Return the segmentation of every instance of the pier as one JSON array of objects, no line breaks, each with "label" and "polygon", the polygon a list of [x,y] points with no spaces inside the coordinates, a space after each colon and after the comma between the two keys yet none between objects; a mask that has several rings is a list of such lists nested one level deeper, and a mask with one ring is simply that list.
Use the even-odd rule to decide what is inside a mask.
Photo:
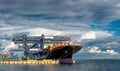
[{"label": "pier", "polygon": [[30,60],[24,61],[21,60],[17,61],[0,61],[0,64],[59,64],[59,61],[57,60]]}]

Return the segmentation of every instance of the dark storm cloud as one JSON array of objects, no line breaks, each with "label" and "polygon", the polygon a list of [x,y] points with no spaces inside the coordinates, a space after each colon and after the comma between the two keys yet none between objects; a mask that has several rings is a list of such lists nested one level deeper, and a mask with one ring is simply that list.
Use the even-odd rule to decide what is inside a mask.
[{"label": "dark storm cloud", "polygon": [[[120,1],[118,0],[1,0],[0,3],[0,10],[5,11],[3,10],[8,10],[8,12],[11,12],[19,14],[26,15],[26,14],[29,15],[30,13],[30,16],[34,17],[34,15],[46,15],[47,19],[53,18],[54,19],[76,19],[77,17],[77,20],[92,22],[98,22],[103,23],[111,21],[115,19],[119,19],[120,17],[120,12],[119,14],[120,8]],[[33,15],[33,16],[31,15],[32,13]]]}]

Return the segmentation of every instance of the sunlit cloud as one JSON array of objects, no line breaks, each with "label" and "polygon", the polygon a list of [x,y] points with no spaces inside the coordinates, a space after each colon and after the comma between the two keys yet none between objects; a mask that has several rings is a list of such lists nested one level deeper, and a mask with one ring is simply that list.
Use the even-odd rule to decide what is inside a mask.
[{"label": "sunlit cloud", "polygon": [[89,47],[87,52],[92,53],[102,54],[106,54],[115,55],[119,53],[111,49],[109,49],[104,51],[102,50],[98,47],[94,46],[95,47]]}]

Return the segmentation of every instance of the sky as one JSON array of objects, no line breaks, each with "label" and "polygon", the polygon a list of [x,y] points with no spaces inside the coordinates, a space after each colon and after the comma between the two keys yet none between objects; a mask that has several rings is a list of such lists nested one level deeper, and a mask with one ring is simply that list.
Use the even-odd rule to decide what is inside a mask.
[{"label": "sky", "polygon": [[81,59],[120,59],[120,27],[120,1],[118,0],[0,0],[0,52],[7,52],[9,49],[18,47],[12,42],[11,43],[12,38],[16,36],[25,34],[30,35],[34,35],[38,36],[42,34],[43,33],[47,36],[64,35],[68,35],[72,36],[73,43],[78,44],[82,44],[83,48],[77,53],[73,56],[74,58]]}]

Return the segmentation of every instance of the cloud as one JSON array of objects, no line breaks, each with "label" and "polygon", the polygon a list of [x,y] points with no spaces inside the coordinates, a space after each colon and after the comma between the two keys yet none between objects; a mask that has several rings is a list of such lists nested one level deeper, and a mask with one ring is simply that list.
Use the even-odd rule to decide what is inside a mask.
[{"label": "cloud", "polygon": [[96,39],[96,33],[92,31],[89,32],[84,34],[82,34],[81,39]]},{"label": "cloud", "polygon": [[48,29],[40,28],[34,28],[36,29],[31,29],[25,30],[31,33],[28,35],[39,36],[42,34],[55,36],[56,35],[62,35],[62,31],[57,31]]},{"label": "cloud", "polygon": [[26,32],[28,36],[29,35],[39,35],[43,34],[48,35],[60,35],[64,32],[63,31],[51,30],[52,29],[38,28],[30,28],[32,27],[28,28],[29,27],[26,28],[22,26],[4,26],[6,27],[1,27],[0,30],[1,31],[0,36],[3,37],[9,36],[7,37],[14,36],[12,35],[19,33],[17,34],[21,33],[19,34]]},{"label": "cloud", "polygon": [[102,54],[106,54],[115,55],[119,53],[113,50],[112,49],[103,51],[98,47],[94,46],[96,47],[89,47],[87,52],[92,53]]},{"label": "cloud", "polygon": [[120,46],[120,42],[116,41],[112,41],[114,42],[107,42],[104,46],[104,47],[109,48],[118,48]]},{"label": "cloud", "polygon": [[[111,0],[96,0],[98,1],[90,0],[75,0],[77,1],[69,0],[57,0],[59,1],[53,0],[34,0],[36,1],[30,0],[25,0],[27,1],[22,0],[18,1],[14,0],[11,0],[10,2],[7,0],[1,0],[0,3],[0,15],[1,23],[6,23],[6,25],[9,25],[14,26],[12,25],[18,26],[25,25],[22,27],[28,27],[30,28],[31,26],[36,28],[37,27],[50,29],[57,30],[72,30],[87,31],[91,30],[92,32],[92,29],[98,30],[105,29],[108,24],[109,23],[104,24],[100,24],[100,22],[109,22],[120,18],[119,11],[119,7],[120,1],[118,0],[113,1]],[[96,26],[96,28],[91,27],[91,25],[94,26]],[[31,9],[30,7],[31,5]],[[119,13],[116,13],[117,12]]]},{"label": "cloud", "polygon": [[[102,54],[117,55],[117,53],[120,53],[120,47],[119,49],[120,44],[119,37],[114,36],[114,32],[112,32],[111,33],[111,29],[113,29],[112,31],[114,31],[120,27],[114,28],[116,27],[112,26],[116,24],[112,24],[109,28],[109,23],[107,22],[110,22],[120,18],[120,1],[118,0],[75,0],[77,1],[71,0],[25,0],[10,0],[12,1],[6,0],[0,0],[0,43],[1,47],[7,47],[6,50],[12,47],[14,47],[12,43],[11,44],[11,39],[15,36],[26,34],[29,35],[40,35],[43,33],[46,35],[69,35],[73,37],[73,42],[77,42],[82,44],[83,46],[82,50],[86,49],[90,49],[91,51],[88,52],[92,52],[96,54]],[[91,49],[89,48],[87,47],[91,47]],[[97,47],[92,47],[95,46]]]},{"label": "cloud", "polygon": [[58,31],[49,29],[41,28],[25,28],[21,26],[3,26],[5,27],[1,27],[0,30],[1,31],[0,34],[0,48],[4,48],[4,50],[2,50],[2,52],[7,51],[8,51],[12,48],[17,48],[18,46],[14,44],[11,40],[13,39],[11,38],[15,38],[14,37],[19,35],[19,36],[24,34],[34,36],[41,36],[41,34],[45,34],[46,36],[50,35],[48,36],[53,36],[62,35],[63,31]]},{"label": "cloud", "polygon": [[108,54],[115,55],[119,53],[117,52],[115,52],[115,51],[111,49],[112,50],[106,50],[105,54],[106,53]]},{"label": "cloud", "polygon": [[94,47],[92,48],[91,48],[87,51],[90,53],[102,53],[102,52],[98,47]]},{"label": "cloud", "polygon": [[[75,0],[77,1],[71,0],[56,0],[58,1],[54,0],[39,0],[41,1],[37,0],[33,1],[34,0],[19,0],[21,1],[11,0],[10,2],[7,0],[1,0],[0,3],[1,3],[0,6],[0,10],[3,10],[3,13],[5,9],[6,10],[9,12],[16,13],[14,14],[27,15],[32,17],[36,17],[34,16],[37,15],[37,17],[42,16],[41,18],[46,19],[68,19],[72,20],[77,19],[82,21],[101,22],[109,22],[113,20],[118,19],[120,18],[119,10],[120,6],[120,1],[118,0],[112,1],[114,0]],[[8,18],[11,15],[7,15]]]},{"label": "cloud", "polygon": [[0,47],[3,48],[4,48],[4,45],[5,47],[7,43],[5,42],[8,42],[4,39],[5,40],[0,40]]},{"label": "cloud", "polygon": [[8,52],[11,48],[15,48],[19,47],[12,42],[12,41],[5,39],[1,39],[0,42],[0,48],[2,48],[1,53],[3,53]]},{"label": "cloud", "polygon": [[115,37],[116,36],[107,37],[104,35],[106,38],[100,38],[92,40],[82,40],[81,42],[85,48],[89,47],[90,46],[94,46],[92,45],[102,48],[111,48],[118,49],[119,51],[120,42],[119,38],[120,39],[119,35],[117,38],[117,36]]},{"label": "cloud", "polygon": [[81,36],[81,38],[82,40],[87,39],[96,39],[105,38],[113,36],[113,34],[106,31],[90,31],[83,33]]},{"label": "cloud", "polygon": [[[10,43],[3,47],[6,48],[2,51],[9,51],[9,50],[14,48],[18,48],[18,46],[11,41],[6,41]],[[5,43],[6,43],[6,42],[5,41]]]},{"label": "cloud", "polygon": [[113,36],[113,33],[106,31],[96,31],[96,38],[107,38]]}]

